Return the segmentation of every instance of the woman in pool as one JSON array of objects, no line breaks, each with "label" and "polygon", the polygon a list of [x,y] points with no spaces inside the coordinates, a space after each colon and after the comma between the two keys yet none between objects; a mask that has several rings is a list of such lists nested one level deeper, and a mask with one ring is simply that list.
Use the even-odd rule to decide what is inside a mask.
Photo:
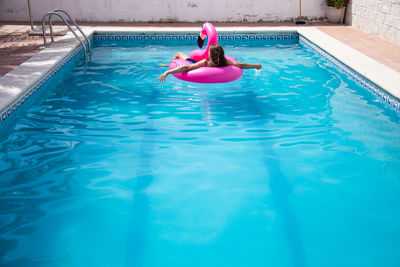
[{"label": "woman in pool", "polygon": [[[224,54],[224,50],[222,46],[218,44],[214,44],[210,46],[209,53],[209,60],[205,59],[197,62],[190,58],[182,52],[177,52],[170,62],[176,59],[181,59],[186,60],[192,63],[192,64],[181,66],[167,71],[162,74],[158,79],[160,82],[164,82],[169,74],[173,74],[180,73],[196,69],[202,67],[221,67],[233,65],[242,69],[258,69],[262,68],[261,63],[255,64],[243,63],[235,62],[225,58]],[[167,67],[170,66],[162,63],[160,65]]]}]

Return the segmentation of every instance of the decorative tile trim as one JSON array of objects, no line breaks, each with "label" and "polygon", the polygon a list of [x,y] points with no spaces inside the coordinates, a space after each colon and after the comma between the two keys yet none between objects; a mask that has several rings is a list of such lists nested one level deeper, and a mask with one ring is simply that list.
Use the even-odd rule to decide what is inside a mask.
[{"label": "decorative tile trim", "polygon": [[166,41],[175,40],[192,40],[197,39],[197,35],[139,35],[141,34],[135,35],[125,35],[105,34],[97,34],[93,35],[93,40],[100,40],[121,41],[142,40],[168,40]]},{"label": "decorative tile trim", "polygon": [[339,70],[344,73],[352,80],[356,82],[360,85],[365,88],[377,97],[379,101],[390,106],[391,107],[400,112],[400,100],[391,95],[383,89],[360,74],[331,55],[301,35],[299,38],[299,43],[304,45],[309,48],[315,52],[320,56],[327,60],[331,63]]},{"label": "decorative tile trim", "polygon": [[[165,35],[143,34],[127,34],[123,33],[117,35],[114,33],[101,32],[103,33],[95,33],[93,36],[93,40],[127,41],[134,40],[196,40],[199,35]],[[299,33],[292,33],[274,33],[252,34],[220,34],[219,37],[222,40],[299,40]]]},{"label": "decorative tile trim", "polygon": [[66,64],[71,60],[81,51],[83,51],[81,46],[79,46],[76,48],[68,55],[54,66],[52,70],[42,77],[34,84],[22,95],[21,95],[17,101],[16,101],[6,109],[0,114],[0,124],[2,123],[19,107],[34,93],[48,80],[52,77]]},{"label": "decorative tile trim", "polygon": [[300,36],[296,33],[268,33],[266,34],[245,34],[225,35],[220,35],[219,38],[223,40],[235,39],[236,40],[298,40]]}]

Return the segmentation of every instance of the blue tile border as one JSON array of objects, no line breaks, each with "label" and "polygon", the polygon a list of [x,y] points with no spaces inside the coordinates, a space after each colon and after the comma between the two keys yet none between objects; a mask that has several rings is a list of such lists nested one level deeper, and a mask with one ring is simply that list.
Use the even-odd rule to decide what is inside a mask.
[{"label": "blue tile border", "polygon": [[[166,34],[135,34],[123,33],[119,34],[104,32],[96,33],[92,36],[94,40],[126,41],[135,40],[197,40],[198,34],[184,34],[180,35],[178,34],[174,35]],[[295,32],[290,32],[288,33],[270,33],[248,34],[225,34],[223,33],[218,36],[220,40],[299,40],[299,34]]]},{"label": "blue tile border", "polygon": [[383,89],[360,74],[331,55],[307,39],[303,36],[300,35],[299,40],[299,44],[302,44],[314,51],[320,56],[324,58],[334,65],[337,69],[347,74],[350,79],[357,82],[360,85],[365,88],[373,94],[383,103],[387,104],[396,110],[400,112],[400,100],[396,98],[388,93]]}]

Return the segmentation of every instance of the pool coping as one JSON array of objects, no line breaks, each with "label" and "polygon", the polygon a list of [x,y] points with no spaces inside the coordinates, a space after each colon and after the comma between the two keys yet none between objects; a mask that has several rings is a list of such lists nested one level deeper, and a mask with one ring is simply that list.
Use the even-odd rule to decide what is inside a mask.
[{"label": "pool coping", "polygon": [[[215,27],[219,33],[241,34],[280,33],[297,33],[308,41],[345,65],[381,88],[387,92],[399,102],[400,98],[400,73],[369,57],[314,27],[247,27]],[[45,49],[10,72],[0,78],[0,123],[4,120],[38,88],[45,81],[55,68],[58,69],[78,51],[80,44],[70,31],[68,34],[56,42],[51,44]],[[90,38],[97,33],[110,33],[121,34],[125,33],[148,34],[198,34],[200,28],[196,27],[117,27],[102,26],[98,27],[84,27],[83,29],[86,35]]]}]

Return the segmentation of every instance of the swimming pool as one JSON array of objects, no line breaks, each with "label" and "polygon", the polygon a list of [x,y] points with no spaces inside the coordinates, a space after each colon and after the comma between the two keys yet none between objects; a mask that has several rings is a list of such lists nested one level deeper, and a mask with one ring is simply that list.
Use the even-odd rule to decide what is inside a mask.
[{"label": "swimming pool", "polygon": [[285,36],[277,34],[275,39],[267,37],[229,35],[221,40],[228,54],[244,62],[262,62],[262,71],[247,70],[241,79],[232,83],[216,85],[191,84],[169,77],[166,84],[158,84],[157,77],[164,70],[156,63],[167,62],[176,51],[191,52],[195,39],[164,36],[94,36],[94,53],[90,62],[75,58],[47,82],[2,125],[0,145],[1,199],[1,263],[8,266],[297,266],[399,266],[400,209],[398,205],[400,196],[400,135],[399,112],[360,85],[355,79],[341,71],[294,35]]}]

